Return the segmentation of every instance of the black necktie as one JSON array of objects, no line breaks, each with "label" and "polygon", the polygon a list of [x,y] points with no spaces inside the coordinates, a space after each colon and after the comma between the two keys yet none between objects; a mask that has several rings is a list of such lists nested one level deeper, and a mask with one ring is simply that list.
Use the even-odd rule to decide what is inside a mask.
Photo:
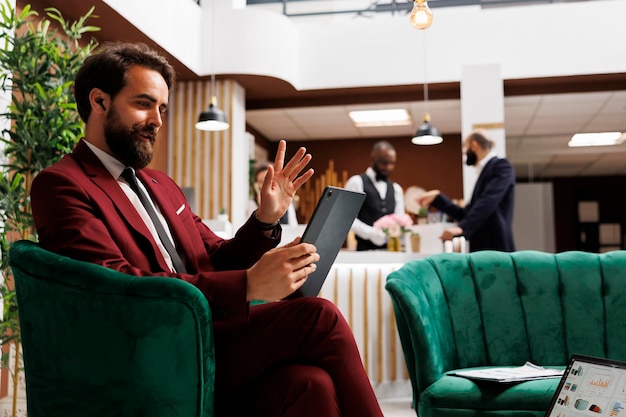
[{"label": "black necktie", "polygon": [[168,236],[151,203],[148,197],[139,186],[137,178],[133,170],[127,167],[124,170],[121,175],[128,183],[132,190],[136,193],[151,219],[157,231],[160,240],[171,257],[172,263],[177,272],[182,273],[186,273],[186,269],[182,260],[176,250],[172,242]]},{"label": "black necktie", "polygon": [[376,182],[383,181],[387,182],[387,176],[381,175],[383,174],[376,173],[375,180],[376,178]]}]

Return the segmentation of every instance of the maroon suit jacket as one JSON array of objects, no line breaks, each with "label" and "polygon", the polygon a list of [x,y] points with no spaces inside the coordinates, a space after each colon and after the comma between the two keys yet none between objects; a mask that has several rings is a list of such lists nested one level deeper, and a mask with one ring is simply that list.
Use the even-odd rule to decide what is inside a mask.
[{"label": "maroon suit jacket", "polygon": [[217,236],[190,210],[189,203],[180,188],[166,174],[150,169],[139,170],[136,175],[143,182],[168,223],[174,239],[186,265],[188,274],[176,274],[171,272],[145,224],[117,182],[82,139],[71,153],[38,174],[33,182],[31,194],[32,211],[41,247],[72,258],[99,264],[135,276],[173,276],[192,283],[204,293],[210,303],[214,321],[238,321],[247,319],[248,307],[246,300],[246,269],[253,265],[266,251],[276,246],[280,239],[280,232],[276,238],[269,238],[249,220],[240,228],[232,239],[224,240]]}]

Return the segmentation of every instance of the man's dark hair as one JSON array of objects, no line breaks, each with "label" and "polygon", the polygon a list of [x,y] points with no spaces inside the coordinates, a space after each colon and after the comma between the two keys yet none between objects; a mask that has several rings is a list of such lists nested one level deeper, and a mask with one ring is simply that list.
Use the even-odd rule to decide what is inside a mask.
[{"label": "man's dark hair", "polygon": [[376,142],[373,146],[371,153],[373,155],[379,151],[384,150],[388,150],[395,151],[394,147],[393,146],[390,142],[383,140]]},{"label": "man's dark hair", "polygon": [[483,130],[476,130],[469,135],[470,140],[475,141],[482,149],[487,150],[491,150],[494,145],[494,143],[489,137],[487,132]]},{"label": "man's dark hair", "polygon": [[143,43],[130,43],[117,42],[105,44],[86,59],[77,74],[74,85],[74,93],[79,114],[83,121],[87,122],[91,112],[91,107],[89,99],[89,95],[92,89],[98,88],[110,95],[112,100],[126,84],[128,70],[134,66],[141,66],[159,72],[163,77],[169,90],[175,82],[175,71],[166,59]]}]

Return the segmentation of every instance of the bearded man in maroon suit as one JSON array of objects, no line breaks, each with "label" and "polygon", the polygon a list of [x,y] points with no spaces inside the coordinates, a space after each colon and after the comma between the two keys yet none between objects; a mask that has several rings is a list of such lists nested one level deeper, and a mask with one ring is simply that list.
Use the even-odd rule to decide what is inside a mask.
[{"label": "bearded man in maroon suit", "polygon": [[[216,358],[216,415],[362,417],[382,415],[349,327],[335,306],[326,300],[310,297],[278,302],[299,288],[314,269],[319,257],[314,246],[297,240],[276,249],[281,236],[279,220],[291,203],[297,189],[311,177],[313,170],[304,170],[311,158],[304,148],[299,149],[291,160],[284,162],[286,143],[280,142],[274,164],[269,169],[262,187],[260,207],[230,240],[218,238],[191,210],[182,190],[166,174],[146,168],[153,156],[153,146],[168,106],[169,91],[175,80],[174,70],[164,58],[142,44],[115,43],[107,45],[87,58],[75,81],[75,94],[79,112],[86,125],[85,134],[72,153],[36,176],[32,189],[33,214],[42,247],[60,254],[138,276],[166,276],[191,282],[206,295],[213,314]],[[265,304],[250,306],[250,300],[266,300]]]}]

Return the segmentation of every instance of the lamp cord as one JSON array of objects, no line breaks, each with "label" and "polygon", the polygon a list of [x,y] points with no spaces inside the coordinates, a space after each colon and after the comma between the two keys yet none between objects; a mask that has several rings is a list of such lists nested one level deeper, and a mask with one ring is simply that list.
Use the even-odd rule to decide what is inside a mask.
[{"label": "lamp cord", "polygon": [[427,68],[427,53],[426,48],[427,44],[426,39],[426,31],[422,31],[423,39],[423,62],[424,70],[423,68],[424,74],[424,102],[425,112],[428,116],[429,113],[428,104],[428,91]]},{"label": "lamp cord", "polygon": [[215,6],[211,0],[211,11],[210,9],[211,15],[211,69],[210,92],[210,103],[215,105],[213,97],[217,95],[216,93],[215,78],[215,31],[216,33],[215,26]]}]

